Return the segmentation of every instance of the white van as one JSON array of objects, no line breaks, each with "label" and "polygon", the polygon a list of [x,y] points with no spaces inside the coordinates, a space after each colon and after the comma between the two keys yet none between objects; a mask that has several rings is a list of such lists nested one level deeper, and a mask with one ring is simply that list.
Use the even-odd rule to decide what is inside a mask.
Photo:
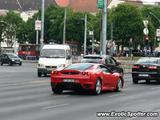
[{"label": "white van", "polygon": [[53,69],[56,69],[60,67],[64,67],[70,64],[72,64],[71,51],[70,46],[68,45],[51,44],[50,44],[48,45],[44,45],[41,50],[39,59],[38,63],[38,67],[37,72],[38,77],[41,77],[43,73],[44,77],[45,76],[48,74],[50,74]]}]

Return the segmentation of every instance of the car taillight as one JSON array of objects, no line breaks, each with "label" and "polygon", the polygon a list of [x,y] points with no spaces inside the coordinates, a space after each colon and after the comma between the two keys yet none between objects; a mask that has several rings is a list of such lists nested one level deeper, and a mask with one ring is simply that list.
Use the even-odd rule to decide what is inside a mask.
[{"label": "car taillight", "polygon": [[58,74],[58,71],[52,71],[51,74]]},{"label": "car taillight", "polygon": [[150,66],[147,68],[152,69],[157,69],[157,66]]},{"label": "car taillight", "polygon": [[82,72],[82,75],[89,75],[89,72]]},{"label": "car taillight", "polygon": [[100,64],[105,64],[105,60],[103,58],[101,61],[100,59]]},{"label": "car taillight", "polygon": [[135,69],[139,69],[141,67],[136,65],[135,65],[131,68]]}]

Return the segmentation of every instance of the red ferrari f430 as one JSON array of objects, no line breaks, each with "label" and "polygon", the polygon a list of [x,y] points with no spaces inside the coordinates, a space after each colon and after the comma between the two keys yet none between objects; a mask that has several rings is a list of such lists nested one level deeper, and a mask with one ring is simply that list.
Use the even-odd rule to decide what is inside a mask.
[{"label": "red ferrari f430", "polygon": [[117,73],[113,72],[103,64],[91,63],[76,63],[78,64],[73,64],[66,67],[60,70],[58,70],[58,69],[51,72],[51,86],[53,93],[58,94],[62,93],[64,89],[65,90],[86,90],[93,91],[95,95],[96,94],[100,94],[102,90],[103,91],[108,90],[119,91],[123,88],[124,82],[123,78],[120,73]]}]

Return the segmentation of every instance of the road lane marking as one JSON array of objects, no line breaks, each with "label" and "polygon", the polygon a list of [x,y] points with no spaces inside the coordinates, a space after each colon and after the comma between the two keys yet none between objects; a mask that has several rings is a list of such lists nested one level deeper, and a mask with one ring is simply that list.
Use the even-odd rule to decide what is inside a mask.
[{"label": "road lane marking", "polygon": [[116,94],[108,96],[109,97],[117,97],[127,95],[123,93],[121,94]]},{"label": "road lane marking", "polygon": [[5,83],[7,84],[3,83],[1,84],[0,87],[6,87],[13,86],[26,85],[35,84],[46,83],[50,83],[47,81],[43,81],[37,80],[39,81],[31,81],[25,82],[11,83]]},{"label": "road lane marking", "polygon": [[50,106],[41,108],[42,110],[46,110],[56,108],[67,106],[70,104],[60,104],[58,105]]},{"label": "road lane marking", "polygon": [[156,89],[160,89],[160,87],[155,87],[151,88],[152,90]]}]

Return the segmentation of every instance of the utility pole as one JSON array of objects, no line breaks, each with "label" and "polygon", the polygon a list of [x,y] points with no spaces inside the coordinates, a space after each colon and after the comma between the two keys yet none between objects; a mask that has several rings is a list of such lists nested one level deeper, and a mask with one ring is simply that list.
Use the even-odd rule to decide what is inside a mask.
[{"label": "utility pole", "polygon": [[84,37],[84,55],[86,55],[86,48],[87,36],[87,14],[85,14],[85,24]]},{"label": "utility pole", "polygon": [[106,42],[107,36],[106,32],[107,34],[107,0],[104,0],[103,14],[102,21],[102,40],[103,38],[102,43],[102,54],[105,55],[106,55],[106,46],[107,40]]},{"label": "utility pole", "polygon": [[42,0],[42,4],[41,13],[41,35],[40,42],[41,48],[43,46],[44,42],[44,14],[45,4],[45,0]]},{"label": "utility pole", "polygon": [[64,20],[63,33],[63,44],[65,44],[66,40],[66,22],[67,12],[67,8],[65,6],[64,16]]}]

